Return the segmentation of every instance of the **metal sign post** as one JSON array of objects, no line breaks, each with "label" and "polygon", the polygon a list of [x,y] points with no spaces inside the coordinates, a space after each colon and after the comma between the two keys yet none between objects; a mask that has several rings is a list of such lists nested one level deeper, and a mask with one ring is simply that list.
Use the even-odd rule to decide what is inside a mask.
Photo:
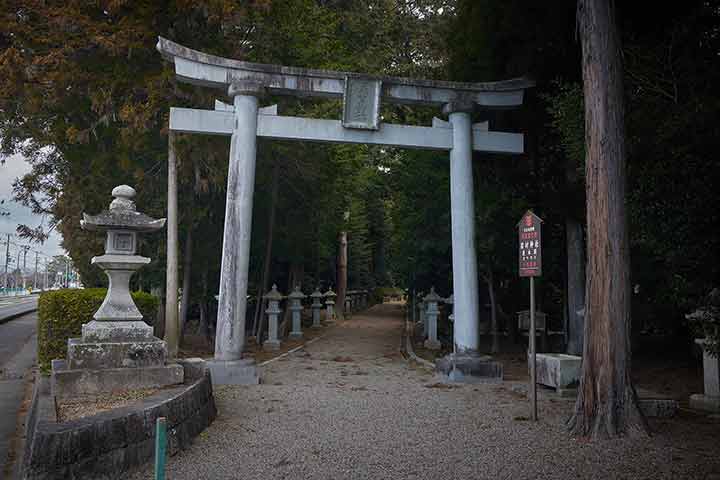
[{"label": "metal sign post", "polygon": [[536,339],[535,316],[535,300],[534,277],[541,276],[542,271],[541,254],[541,226],[542,220],[531,211],[527,211],[518,224],[519,250],[519,277],[529,277],[530,283],[530,323],[528,335],[529,339],[529,348],[530,378],[529,393],[531,404],[531,420],[537,421],[536,371]]}]

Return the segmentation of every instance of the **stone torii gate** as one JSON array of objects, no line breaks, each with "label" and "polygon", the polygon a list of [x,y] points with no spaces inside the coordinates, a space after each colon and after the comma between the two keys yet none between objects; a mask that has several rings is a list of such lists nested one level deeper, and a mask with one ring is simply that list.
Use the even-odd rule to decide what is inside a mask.
[{"label": "stone torii gate", "polygon": [[[477,265],[474,238],[474,213],[472,151],[511,154],[523,154],[524,140],[522,134],[489,131],[487,122],[472,125],[471,114],[476,109],[508,109],[522,105],[524,90],[534,85],[530,80],[522,79],[485,83],[467,83],[388,77],[373,77],[359,74],[252,63],[219,57],[196,51],[160,37],[156,48],[164,58],[174,64],[177,79],[191,84],[222,89],[233,101],[231,105],[216,101],[215,110],[170,108],[170,128],[172,132],[198,133],[230,136],[231,140],[215,351],[215,361],[210,365],[215,383],[242,383],[242,377],[234,374],[235,370],[247,370],[248,365],[240,359],[244,342],[250,242],[256,159],[256,138],[261,137],[289,140],[347,143],[360,143],[450,151],[451,210],[455,353],[450,363],[468,375],[477,371],[479,337],[478,322],[479,310]],[[312,119],[277,115],[277,105],[259,108],[259,99],[265,94],[344,99],[343,120]],[[449,116],[449,122],[434,118],[431,126],[412,126],[381,123],[380,102],[436,106]]]}]

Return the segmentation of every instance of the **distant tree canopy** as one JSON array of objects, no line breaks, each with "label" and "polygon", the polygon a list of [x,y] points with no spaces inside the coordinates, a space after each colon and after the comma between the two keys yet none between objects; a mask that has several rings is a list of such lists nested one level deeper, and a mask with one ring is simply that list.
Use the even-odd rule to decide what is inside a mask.
[{"label": "distant tree canopy", "polygon": [[[528,75],[538,82],[519,111],[478,113],[475,121],[490,120],[491,129],[526,132],[526,154],[515,158],[479,154],[475,160],[476,212],[479,271],[494,285],[500,312],[522,310],[525,285],[516,278],[514,225],[526,208],[533,208],[546,222],[545,275],[539,283],[539,306],[562,322],[566,278],[565,219],[584,220],[583,178],[584,144],[579,46],[576,35],[575,1],[563,0],[552,5],[516,0],[436,0],[136,1],[72,1],[8,0],[0,16],[0,154],[21,153],[34,168],[15,184],[15,198],[52,219],[87,286],[103,283],[103,277],[88,261],[102,250],[102,237],[79,230],[80,214],[107,208],[113,186],[125,182],[137,188],[139,209],[163,217],[166,208],[167,120],[170,105],[208,108],[227,93],[180,84],[154,48],[158,34],[198,50],[249,61],[380,74],[468,81],[490,81]],[[681,325],[683,317],[718,281],[720,236],[714,235],[720,166],[713,158],[720,141],[717,92],[720,13],[707,2],[692,1],[670,7],[653,6],[655,21],[646,23],[640,6],[622,5],[619,11],[625,59],[628,164],[632,281],[638,288],[632,311],[638,328]],[[302,269],[307,288],[334,283],[338,231],[348,230],[350,287],[389,284],[426,290],[434,284],[443,295],[452,290],[448,159],[446,154],[375,147],[262,141],[259,145],[251,258],[251,291],[257,293],[269,231],[273,231],[271,278],[284,286],[292,266]],[[181,134],[178,147],[181,240],[196,231],[191,264],[193,285],[207,278],[203,296],[217,293],[224,210],[228,139]],[[278,103],[282,114],[339,119],[341,102],[264,97],[262,104]],[[163,284],[165,240],[160,234],[144,236],[141,251],[154,259],[136,280],[145,288]],[[382,112],[385,122],[427,125],[438,110],[385,105]],[[279,168],[275,229],[268,229],[274,166]],[[45,233],[29,225],[19,233],[42,241]]]}]

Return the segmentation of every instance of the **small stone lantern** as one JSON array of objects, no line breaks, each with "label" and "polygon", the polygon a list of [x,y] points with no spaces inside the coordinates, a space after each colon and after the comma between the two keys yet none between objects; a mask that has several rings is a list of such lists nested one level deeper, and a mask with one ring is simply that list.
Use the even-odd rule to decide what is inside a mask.
[{"label": "small stone lantern", "polygon": [[329,288],[327,292],[325,292],[324,296],[326,299],[325,303],[326,307],[326,322],[330,323],[335,321],[335,315],[334,311],[335,299],[338,295]]},{"label": "small stone lantern", "polygon": [[303,338],[301,319],[301,314],[303,307],[301,302],[306,296],[301,291],[298,284],[288,297],[290,303],[288,308],[291,312],[292,318],[292,330],[289,335],[290,338],[297,339]]},{"label": "small stone lantern", "polygon": [[419,316],[419,321],[422,325],[422,336],[425,337],[427,336],[427,327],[426,310],[427,308],[424,301],[424,292],[419,292],[418,297],[419,301],[417,305]]},{"label": "small stone lantern", "polygon": [[312,300],[311,309],[312,307],[312,317],[313,321],[312,328],[320,328],[321,326],[320,311],[323,306],[321,300],[323,297],[323,295],[317,287],[313,293],[310,296]]},{"label": "small stone lantern", "polygon": [[82,214],[81,227],[86,230],[106,232],[105,254],[91,258],[91,263],[103,269],[109,279],[109,287],[102,305],[93,316],[94,320],[82,326],[82,338],[68,339],[67,360],[53,360],[53,393],[56,397],[95,394],[117,390],[161,387],[184,382],[183,368],[178,364],[166,364],[167,347],[165,342],[153,336],[153,328],[142,321],[142,315],[132,299],[129,288],[129,281],[134,272],[150,262],[150,258],[136,255],[138,234],[142,232],[154,232],[164,227],[166,219],[155,219],[137,211],[133,199],[136,190],[126,185],[121,185],[112,190],[113,199],[108,209],[97,215]]},{"label": "small stone lantern", "polygon": [[263,344],[263,349],[271,351],[278,350],[280,347],[280,341],[278,337],[278,316],[282,311],[279,306],[280,301],[284,300],[284,297],[277,289],[276,285],[274,283],[271,290],[262,297],[268,301],[268,307],[266,311],[268,318],[268,339]]},{"label": "small stone lantern", "polygon": [[438,302],[443,299],[435,292],[434,287],[432,287],[429,294],[422,299],[427,306],[426,314],[427,326],[427,339],[424,344],[425,347],[432,350],[437,350],[441,348],[441,344],[437,338],[437,320],[440,312],[438,308]]},{"label": "small stone lantern", "polygon": [[346,292],[345,300],[344,301],[345,305],[344,308],[344,312],[347,317],[350,317],[352,313],[352,293],[350,292]]}]

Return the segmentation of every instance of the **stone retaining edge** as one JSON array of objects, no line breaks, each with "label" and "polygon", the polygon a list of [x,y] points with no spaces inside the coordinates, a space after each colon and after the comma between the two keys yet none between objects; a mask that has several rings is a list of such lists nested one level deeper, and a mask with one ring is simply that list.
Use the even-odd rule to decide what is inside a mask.
[{"label": "stone retaining edge", "polygon": [[201,366],[198,360],[181,361],[186,371],[185,375],[192,383],[165,390],[127,406],[61,424],[55,423],[55,403],[50,394],[49,379],[38,376],[28,417],[25,449],[19,478],[28,480],[75,479],[112,479],[123,478],[128,471],[149,461],[154,457],[155,424],[157,417],[167,417],[168,439],[167,452],[172,455],[190,445],[193,439],[212,423],[217,414],[209,371]]},{"label": "stone retaining edge", "polygon": [[413,347],[412,335],[411,333],[414,328],[411,321],[407,318],[405,320],[405,326],[403,334],[404,338],[405,346],[405,352],[410,360],[414,361],[424,367],[430,369],[434,371],[436,367],[435,363],[420,357],[415,354]]}]

